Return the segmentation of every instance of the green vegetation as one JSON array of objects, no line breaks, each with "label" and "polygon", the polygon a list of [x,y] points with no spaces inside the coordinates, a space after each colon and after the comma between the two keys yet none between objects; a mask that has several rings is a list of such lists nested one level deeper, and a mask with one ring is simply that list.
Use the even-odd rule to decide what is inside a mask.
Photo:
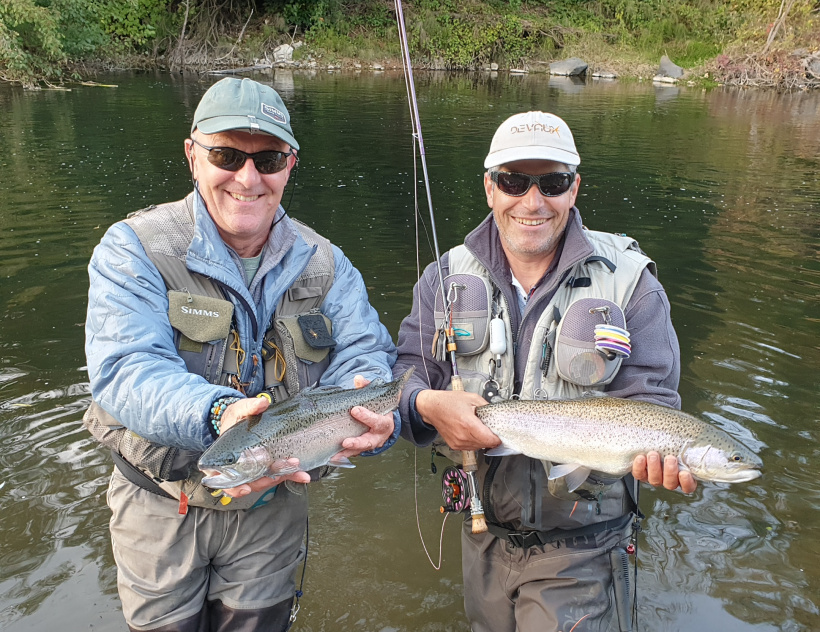
[{"label": "green vegetation", "polygon": [[[441,68],[479,68],[495,62],[502,68],[520,67],[577,55],[594,65],[629,74],[629,70],[654,64],[663,53],[685,68],[737,74],[744,63],[766,69],[773,64],[800,72],[802,66],[788,63],[788,53],[802,48],[806,58],[820,51],[820,0],[406,0],[403,7],[415,64]],[[269,57],[278,44],[304,41],[296,57],[321,63],[391,61],[399,58],[394,5],[391,0],[69,0],[0,0],[0,78],[33,87],[80,77],[81,64],[183,66],[202,68],[249,65]]]}]

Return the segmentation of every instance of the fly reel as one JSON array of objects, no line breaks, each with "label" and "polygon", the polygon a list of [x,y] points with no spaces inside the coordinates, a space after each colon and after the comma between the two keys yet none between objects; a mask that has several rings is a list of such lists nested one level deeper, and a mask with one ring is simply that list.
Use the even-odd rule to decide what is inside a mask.
[{"label": "fly reel", "polygon": [[440,509],[441,513],[449,512],[456,513],[462,512],[469,508],[470,504],[468,480],[464,471],[458,467],[448,466],[444,471],[442,477],[442,495],[444,504]]}]

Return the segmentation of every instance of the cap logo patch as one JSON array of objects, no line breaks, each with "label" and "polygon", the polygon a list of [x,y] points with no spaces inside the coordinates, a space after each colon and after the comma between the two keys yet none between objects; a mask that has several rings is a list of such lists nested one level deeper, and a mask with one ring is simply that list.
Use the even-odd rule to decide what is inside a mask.
[{"label": "cap logo patch", "polygon": [[524,124],[512,127],[510,130],[512,134],[530,132],[537,132],[539,131],[552,134],[557,134],[560,138],[560,127],[556,126],[547,125],[539,123],[535,123],[533,124]]},{"label": "cap logo patch", "polygon": [[287,122],[285,115],[278,109],[272,106],[262,103],[261,106],[261,110],[263,114],[271,118],[275,121],[282,124],[286,124]]}]

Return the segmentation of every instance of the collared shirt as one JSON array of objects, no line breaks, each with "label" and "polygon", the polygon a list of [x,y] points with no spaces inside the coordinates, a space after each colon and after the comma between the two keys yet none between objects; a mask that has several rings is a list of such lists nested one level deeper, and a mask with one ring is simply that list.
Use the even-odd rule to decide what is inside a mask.
[{"label": "collared shirt", "polygon": [[512,284],[516,291],[518,302],[519,311],[522,316],[525,310],[528,298],[532,294],[533,288],[528,292],[513,274],[511,269],[510,272],[512,279]]}]

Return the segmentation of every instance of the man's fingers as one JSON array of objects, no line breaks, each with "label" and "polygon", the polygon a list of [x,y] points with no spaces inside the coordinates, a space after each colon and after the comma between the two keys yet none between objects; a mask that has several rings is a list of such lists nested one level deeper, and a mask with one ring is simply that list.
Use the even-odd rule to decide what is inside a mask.
[{"label": "man's fingers", "polygon": [[639,455],[634,458],[632,469],[632,474],[637,480],[647,482],[654,486],[661,486],[670,490],[675,490],[679,488],[683,493],[690,494],[697,488],[697,482],[687,469],[681,469],[676,456],[668,455],[662,460],[658,452],[650,452],[646,455]]},{"label": "man's fingers", "polygon": [[392,413],[385,415],[380,415],[360,406],[356,406],[351,409],[351,415],[358,421],[368,426],[373,434],[382,434],[387,432],[391,435],[394,428],[394,423]]},{"label": "man's fingers", "polygon": [[242,399],[229,405],[222,414],[220,426],[222,432],[234,425],[240,420],[247,417],[260,414],[266,410],[271,403],[265,398],[260,398],[259,397]]},{"label": "man's fingers", "polygon": [[687,494],[694,492],[697,487],[697,482],[692,474],[687,470],[682,470],[679,474],[679,478],[681,491]]},{"label": "man's fingers", "polygon": [[633,462],[633,466],[632,473],[634,478],[640,481],[647,481],[647,461],[646,456],[641,454],[637,456]]},{"label": "man's fingers", "polygon": [[247,495],[251,493],[251,487],[247,484],[246,484],[232,488],[224,489],[223,493],[233,498],[239,498]]},{"label": "man's fingers", "polygon": [[381,445],[381,443],[376,445],[377,437],[371,433],[366,433],[358,437],[353,437],[347,438],[342,442],[342,446],[345,450],[362,452],[372,450]]},{"label": "man's fingers", "polygon": [[673,455],[667,455],[664,460],[663,469],[663,484],[666,489],[673,490],[677,489],[679,485],[679,470],[677,458]]},{"label": "man's fingers", "polygon": [[659,453],[655,452],[651,452],[647,454],[647,479],[650,484],[654,486],[658,486],[662,484],[664,479],[664,474]]}]

